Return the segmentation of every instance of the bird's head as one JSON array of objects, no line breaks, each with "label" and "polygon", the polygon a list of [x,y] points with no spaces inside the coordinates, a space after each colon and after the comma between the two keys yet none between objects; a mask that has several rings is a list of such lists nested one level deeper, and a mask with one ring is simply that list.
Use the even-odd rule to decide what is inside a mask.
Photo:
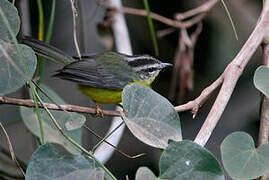
[{"label": "bird's head", "polygon": [[172,66],[172,64],[168,63],[164,63],[153,57],[148,55],[137,55],[135,56],[126,56],[124,57],[130,67],[133,69],[140,81],[147,82],[150,84],[157,76],[161,70],[168,66]]}]

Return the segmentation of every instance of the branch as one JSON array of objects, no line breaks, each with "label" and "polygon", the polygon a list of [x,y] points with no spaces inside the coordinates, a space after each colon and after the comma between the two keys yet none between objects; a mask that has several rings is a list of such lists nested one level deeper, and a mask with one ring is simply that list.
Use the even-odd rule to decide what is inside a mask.
[{"label": "branch", "polygon": [[219,93],[203,125],[195,139],[195,142],[203,146],[204,146],[210,137],[225,108],[231,96],[235,86],[245,67],[248,62],[256,50],[265,38],[266,38],[269,31],[269,1],[266,1],[258,23],[249,38],[235,58],[232,61],[226,68],[224,72],[221,76],[223,76],[223,83]]},{"label": "branch", "polygon": [[175,15],[175,19],[179,20],[183,20],[197,15],[202,13],[206,13],[205,14],[211,10],[214,6],[214,5],[220,1],[221,0],[210,0],[208,1],[202,5],[198,7],[191,10],[187,11],[183,13],[178,13]]},{"label": "branch", "polygon": [[[262,105],[261,120],[260,125],[259,136],[259,140],[258,144],[259,146],[267,142],[268,142],[269,134],[269,99],[268,97],[264,96],[263,102]],[[268,67],[269,67],[269,42],[264,42],[262,46],[263,52],[263,61],[265,66]]]},{"label": "branch", "polygon": [[[175,28],[188,28],[199,22],[205,17],[206,13],[198,15],[191,19],[183,22],[176,20],[170,19],[153,12],[150,13],[151,18],[155,20]],[[147,12],[145,10],[141,9],[132,8],[128,7],[116,7],[109,3],[105,2],[101,0],[97,0],[97,3],[105,7],[109,8],[128,14],[143,16],[147,16]],[[217,0],[213,0],[215,1]]]},{"label": "branch", "polygon": [[[96,109],[94,108],[85,107],[74,105],[67,104],[63,105],[58,105],[51,103],[44,103],[48,109],[53,110],[63,111],[63,110],[71,112],[75,112],[91,114],[96,114]],[[31,99],[22,99],[6,97],[0,97],[0,104],[6,104],[23,106],[28,107],[34,107],[35,105],[33,100]],[[120,112],[119,111],[103,110],[103,114],[107,116],[120,116]],[[44,108],[40,102],[38,105],[40,108]]]},{"label": "branch", "polygon": [[188,102],[188,103],[174,107],[177,112],[181,112],[189,110],[191,110],[193,114],[193,118],[195,117],[199,109],[204,103],[212,94],[222,83],[223,81],[223,73],[216,81],[202,91],[201,95],[194,100]]}]

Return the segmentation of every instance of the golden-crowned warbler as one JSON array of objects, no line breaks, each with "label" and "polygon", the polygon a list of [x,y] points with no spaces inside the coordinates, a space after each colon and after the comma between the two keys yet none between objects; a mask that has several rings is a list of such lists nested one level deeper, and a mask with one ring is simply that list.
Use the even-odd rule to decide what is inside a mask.
[{"label": "golden-crowned warbler", "polygon": [[132,83],[140,83],[146,86],[150,85],[158,75],[161,70],[166,67],[172,65],[168,63],[163,63],[154,57],[147,55],[134,55],[132,56],[115,52],[106,52],[95,54],[82,54],[81,57],[74,56],[70,56],[64,52],[54,47],[35,39],[28,37],[23,37],[21,41],[32,48],[39,55],[54,61],[63,63],[65,66],[56,72],[58,73],[53,75],[62,79],[72,81],[77,83],[80,90],[87,96],[96,103],[109,104],[117,104],[121,102],[122,91],[125,86]]}]

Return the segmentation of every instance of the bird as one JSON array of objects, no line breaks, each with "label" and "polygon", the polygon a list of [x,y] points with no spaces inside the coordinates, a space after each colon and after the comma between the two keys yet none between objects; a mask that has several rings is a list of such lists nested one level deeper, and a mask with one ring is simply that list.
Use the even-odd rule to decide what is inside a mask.
[{"label": "bird", "polygon": [[121,101],[122,92],[125,86],[134,83],[139,83],[145,86],[150,86],[158,75],[160,71],[169,66],[173,65],[169,63],[164,63],[152,56],[148,55],[129,55],[117,52],[109,51],[91,54],[81,54],[81,56],[71,56],[59,49],[55,47],[38,40],[31,37],[23,36],[20,41],[24,44],[32,48],[36,54],[44,57],[55,62],[59,62],[63,64],[63,68],[58,70],[53,76],[65,80],[72,81],[78,84],[78,88],[83,94],[87,96],[95,103],[96,113],[97,116],[103,116],[103,114],[99,104],[119,104]]}]

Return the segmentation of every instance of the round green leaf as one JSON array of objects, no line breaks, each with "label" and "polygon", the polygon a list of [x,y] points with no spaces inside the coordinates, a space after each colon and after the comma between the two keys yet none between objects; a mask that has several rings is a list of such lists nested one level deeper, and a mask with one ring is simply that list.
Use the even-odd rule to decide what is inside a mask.
[{"label": "round green leaf", "polygon": [[201,146],[191,141],[185,141],[178,142],[171,142],[167,148],[164,151],[161,156],[159,164],[160,168],[160,179],[181,180],[188,180],[192,179],[199,180],[224,180],[224,176],[220,165],[214,156],[207,150]]},{"label": "round green leaf", "polygon": [[[18,13],[18,12],[15,6],[7,0],[1,0],[0,3],[0,9],[6,17],[8,21],[12,31],[15,36],[18,34],[20,26],[20,19]],[[7,41],[11,41],[12,39],[7,27],[7,26],[4,21],[1,15],[0,16],[0,39]]]},{"label": "round green leaf", "polygon": [[256,149],[253,140],[251,136],[244,132],[234,132],[225,138],[221,145],[221,155],[223,163],[225,169],[232,178],[237,179],[254,179],[264,174],[269,171],[269,142],[263,145]]},{"label": "round green leaf", "polygon": [[149,88],[137,83],[129,85],[124,88],[122,96],[122,101],[125,112],[125,116],[123,113],[123,118],[127,126],[134,135],[139,139],[145,143],[151,146],[159,148],[163,148],[167,147],[169,139],[173,140],[178,141],[182,140],[180,120],[178,114],[175,110],[172,104],[165,98],[160,95]]},{"label": "round green leaf", "polygon": [[138,180],[155,180],[157,179],[153,172],[148,168],[146,167],[141,167],[137,170],[135,179]]},{"label": "round green leaf", "polygon": [[32,77],[35,71],[36,67],[36,63],[37,63],[35,54],[32,49],[27,46],[20,44],[18,46],[23,57],[23,58],[20,59],[20,57],[16,48],[15,45],[6,42],[0,39],[0,96],[16,91],[16,90],[24,85],[28,79]]},{"label": "round green leaf", "polygon": [[264,66],[261,66],[257,68],[254,75],[254,84],[257,89],[262,92],[265,96],[269,97],[269,68],[268,68]]},{"label": "round green leaf", "polygon": [[28,165],[26,173],[26,180],[79,180],[83,179],[100,180],[104,179],[104,173],[102,169],[96,168],[93,160],[81,155],[76,155],[68,156],[60,155],[50,144],[46,144],[39,147],[33,154]]},{"label": "round green leaf", "polygon": [[[52,110],[50,111],[65,133],[73,139],[78,143],[81,144],[82,130],[81,126],[85,123],[86,119],[84,116],[76,113],[69,113],[61,111]],[[51,142],[59,144],[63,146],[67,150],[72,153],[76,154],[80,152],[76,147],[65,138],[55,126],[45,110],[44,109],[40,109],[41,116],[43,121],[44,135],[46,142]],[[33,108],[29,108],[20,106],[20,111],[23,121],[27,128],[36,136],[41,137],[40,132],[40,128],[38,119],[36,114]],[[53,100],[59,104],[66,104],[54,91],[42,84],[40,86]],[[40,92],[38,93],[44,102],[49,102],[48,98]],[[65,124],[71,122],[70,124],[75,124],[75,126]],[[79,123],[73,123],[77,121]],[[71,127],[65,127],[69,125]]]}]

